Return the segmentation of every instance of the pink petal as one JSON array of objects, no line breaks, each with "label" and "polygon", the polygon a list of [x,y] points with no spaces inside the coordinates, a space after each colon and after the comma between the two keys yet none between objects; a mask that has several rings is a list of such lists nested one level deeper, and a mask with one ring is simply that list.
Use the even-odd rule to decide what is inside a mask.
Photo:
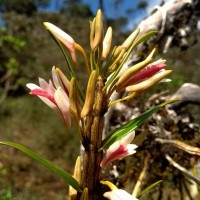
[{"label": "pink petal", "polygon": [[133,76],[122,86],[123,88],[128,86],[142,81],[151,77],[161,70],[165,68],[168,65],[164,64],[159,64],[151,65],[151,64],[149,65],[137,73]]},{"label": "pink petal", "polygon": [[56,100],[55,102],[54,96],[50,95],[48,92],[41,89],[33,89],[35,90],[31,90],[30,94],[33,95],[35,95],[47,98],[48,99],[56,105],[57,105]]},{"label": "pink petal", "polygon": [[68,128],[71,126],[71,121],[70,108],[70,104],[68,96],[66,94],[60,86],[56,91],[55,94],[55,100],[60,111],[64,119],[65,123]]},{"label": "pink petal", "polygon": [[124,137],[120,140],[114,143],[110,146],[106,152],[106,156],[103,159],[100,165],[101,167],[105,167],[106,166],[110,163],[117,159],[123,159],[123,158],[136,152],[134,149],[138,147],[136,146],[138,145],[130,144],[134,138],[135,136],[135,132],[133,131]]},{"label": "pink petal", "polygon": [[55,92],[55,89],[50,79],[49,82],[49,83],[44,80],[45,79],[39,78],[39,84],[41,88],[45,91],[46,91],[51,95],[53,96]]},{"label": "pink petal", "polygon": [[101,167],[105,167],[106,166],[112,162],[117,159],[120,159],[126,156],[127,150],[124,146],[120,145],[114,152],[107,153],[107,154],[103,160],[102,161],[100,165]]},{"label": "pink petal", "polygon": [[[57,106],[54,104],[56,103],[54,103],[47,98],[42,96],[38,96],[40,99],[52,109],[57,112],[58,112]],[[41,88],[35,84],[31,83],[26,84],[26,86],[31,90],[36,90],[34,89],[42,90],[42,88]]]}]

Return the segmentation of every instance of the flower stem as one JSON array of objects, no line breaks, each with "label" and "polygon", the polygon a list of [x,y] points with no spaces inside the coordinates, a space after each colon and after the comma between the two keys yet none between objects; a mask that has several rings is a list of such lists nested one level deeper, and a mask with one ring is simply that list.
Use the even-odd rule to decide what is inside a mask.
[{"label": "flower stem", "polygon": [[90,115],[89,117],[91,120],[90,126],[84,134],[84,141],[83,143],[85,150],[83,158],[83,167],[81,184],[82,188],[88,188],[89,194],[89,199],[93,200],[97,200],[102,195],[98,195],[101,193],[99,185],[100,163],[102,159],[103,155],[102,151],[98,151],[101,147],[102,143],[102,137],[104,122],[104,115],[107,109],[107,104],[108,106],[106,94],[102,91],[104,84],[103,80],[101,76],[100,75],[97,79],[95,94],[95,98],[94,102],[93,109],[89,114]]}]

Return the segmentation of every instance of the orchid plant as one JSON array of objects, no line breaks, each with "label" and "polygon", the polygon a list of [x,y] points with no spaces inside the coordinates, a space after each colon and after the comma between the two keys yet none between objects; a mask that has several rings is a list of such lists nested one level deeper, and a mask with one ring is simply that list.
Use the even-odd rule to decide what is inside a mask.
[{"label": "orchid plant", "polygon": [[[73,38],[59,28],[49,22],[45,22],[44,25],[59,46],[63,53],[67,62],[69,74],[65,75],[60,68],[52,67],[52,80],[46,81],[39,77],[39,85],[32,83],[28,83],[27,86],[30,90],[30,94],[38,97],[51,108],[60,115],[67,128],[71,128],[71,119],[75,120],[78,128],[78,132],[82,146],[84,147],[84,153],[78,158],[76,162],[73,176],[70,174],[34,152],[23,146],[12,142],[0,142],[2,144],[14,147],[22,151],[51,170],[66,181],[70,185],[69,194],[69,199],[84,200],[88,199],[92,200],[103,199],[103,196],[108,199],[115,200],[120,199],[129,200],[137,199],[125,191],[117,188],[111,183],[103,179],[101,171],[117,159],[122,159],[132,154],[136,153],[137,144],[134,143],[135,130],[149,118],[156,111],[170,102],[166,102],[155,107],[147,111],[136,118],[126,123],[119,128],[113,131],[103,139],[104,121],[104,116],[108,109],[117,103],[131,99],[137,94],[148,89],[157,83],[164,80],[173,70],[166,70],[165,60],[161,59],[154,61],[155,48],[150,52],[146,59],[132,66],[128,69],[124,71],[122,69],[133,49],[156,33],[152,31],[142,36],[139,36],[140,30],[136,29],[122,44],[111,49],[112,43],[112,28],[109,27],[104,36],[103,26],[102,13],[99,9],[96,16],[90,23],[90,52],[88,56],[83,47],[75,42]],[[88,76],[85,95],[80,88],[80,82],[77,78],[74,68],[78,67],[78,60],[77,51],[82,56]],[[114,94],[112,93],[126,91],[125,97],[114,100],[110,97]],[[102,189],[106,183],[113,191],[104,193]]]}]

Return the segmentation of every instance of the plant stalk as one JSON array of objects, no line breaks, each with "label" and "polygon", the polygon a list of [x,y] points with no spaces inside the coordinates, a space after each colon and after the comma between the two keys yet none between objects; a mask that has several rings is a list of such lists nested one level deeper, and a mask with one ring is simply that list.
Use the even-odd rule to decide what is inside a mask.
[{"label": "plant stalk", "polygon": [[102,136],[104,124],[104,115],[107,110],[108,106],[108,102],[107,99],[106,94],[103,90],[104,85],[105,85],[101,76],[100,75],[97,79],[95,94],[95,96],[93,108],[89,115],[90,122],[89,127],[86,133],[84,133],[85,137],[84,136],[84,141],[83,143],[85,150],[83,158],[83,167],[81,185],[82,188],[88,188],[89,194],[89,200],[97,200],[101,198],[99,197],[102,197],[101,187],[99,181],[99,177],[101,168],[100,167],[100,163],[103,157],[103,152],[98,150],[101,148],[102,144]]}]

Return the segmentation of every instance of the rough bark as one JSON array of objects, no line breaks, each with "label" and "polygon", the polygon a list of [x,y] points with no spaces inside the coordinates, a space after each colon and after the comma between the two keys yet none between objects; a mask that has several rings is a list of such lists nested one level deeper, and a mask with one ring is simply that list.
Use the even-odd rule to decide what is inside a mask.
[{"label": "rough bark", "polygon": [[148,32],[152,30],[156,30],[157,34],[145,43],[141,44],[133,53],[128,62],[130,64],[137,62],[140,60],[144,59],[146,55],[152,48],[156,46],[159,52],[166,53],[171,45],[178,46],[183,49],[186,49],[196,41],[195,36],[195,32],[197,29],[197,24],[200,17],[200,0],[169,0],[164,4],[160,6],[156,6],[154,10],[151,15],[142,21],[138,26],[141,30],[140,35],[143,35]]}]

